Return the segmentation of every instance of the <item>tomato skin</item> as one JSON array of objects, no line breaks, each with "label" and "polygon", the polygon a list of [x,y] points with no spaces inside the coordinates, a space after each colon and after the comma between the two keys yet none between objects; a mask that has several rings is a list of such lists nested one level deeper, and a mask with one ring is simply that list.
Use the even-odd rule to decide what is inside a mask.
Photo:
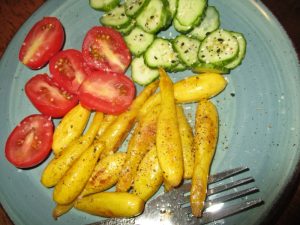
[{"label": "tomato skin", "polygon": [[87,77],[87,78],[82,84],[79,89],[79,99],[81,104],[87,108],[108,114],[112,114],[117,115],[123,112],[128,109],[132,102],[135,96],[135,88],[134,84],[128,77],[123,74],[113,72],[103,71],[95,71]]},{"label": "tomato skin", "polygon": [[88,65],[96,70],[112,71],[119,73],[124,73],[128,67],[131,61],[131,54],[121,34],[117,31],[112,28],[99,26],[95,26],[87,32],[83,42],[82,49],[83,56]]},{"label": "tomato skin", "polygon": [[78,103],[78,96],[71,94],[64,90],[60,87],[46,74],[38,74],[30,79],[25,86],[25,92],[29,99],[32,103],[42,114],[56,118],[62,117]]},{"label": "tomato skin", "polygon": [[38,69],[42,67],[49,61],[51,57],[59,51],[62,47],[65,39],[65,35],[63,27],[60,21],[55,17],[45,17],[36,23],[31,29],[27,35],[20,49],[19,54],[19,59],[23,64],[32,69]]},{"label": "tomato skin", "polygon": [[59,52],[53,57],[51,59],[49,63],[49,69],[52,76],[53,80],[66,90],[73,94],[77,94],[79,87],[88,74],[85,70],[88,70],[87,66],[80,51],[73,49],[64,50]]},{"label": "tomato skin", "polygon": [[8,161],[18,168],[28,168],[33,167],[39,164],[46,159],[50,152],[53,138],[53,131],[54,127],[50,117],[39,114],[35,114],[27,117],[22,120],[14,129],[10,134],[6,142],[5,149],[5,155]]}]

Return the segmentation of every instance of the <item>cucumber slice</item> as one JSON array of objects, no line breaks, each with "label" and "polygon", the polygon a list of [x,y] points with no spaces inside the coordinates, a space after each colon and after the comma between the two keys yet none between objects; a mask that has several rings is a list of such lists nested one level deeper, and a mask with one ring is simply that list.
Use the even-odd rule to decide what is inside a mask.
[{"label": "cucumber slice", "polygon": [[183,63],[190,67],[197,63],[198,63],[198,50],[199,52],[200,43],[198,40],[191,38],[188,37],[184,35],[180,35],[176,37],[172,43],[175,50],[178,54],[179,57]]},{"label": "cucumber slice", "polygon": [[178,22],[184,26],[193,26],[197,21],[199,17],[201,18],[206,8],[207,4],[207,0],[178,0],[178,3],[176,15],[175,17],[178,21]]},{"label": "cucumber slice", "polygon": [[171,68],[167,69],[168,72],[178,72],[182,71],[187,70],[187,66],[181,62],[179,62],[176,66]]},{"label": "cucumber slice", "polygon": [[171,13],[172,19],[175,15],[177,10],[178,0],[168,0],[170,13]]},{"label": "cucumber slice", "polygon": [[200,24],[193,29],[188,35],[189,36],[196,38],[201,41],[206,37],[208,33],[212,32],[219,28],[220,24],[219,14],[217,10],[214,6],[208,6],[205,12],[205,15],[203,19]]},{"label": "cucumber slice", "polygon": [[246,50],[246,44],[247,46],[246,40],[243,35],[243,34],[235,32],[231,32],[232,35],[237,39],[239,47],[239,51],[237,57],[232,61],[225,65],[225,67],[229,69],[233,69],[240,65],[242,61],[245,56]]},{"label": "cucumber slice", "polygon": [[211,73],[228,74],[230,71],[230,69],[224,67],[219,65],[213,64],[199,63],[191,69],[194,73]]},{"label": "cucumber slice", "polygon": [[120,5],[118,6],[106,13],[100,18],[100,23],[106,26],[112,27],[118,29],[126,27],[130,24],[131,20],[130,19],[125,13],[125,9],[124,5]]},{"label": "cucumber slice", "polygon": [[179,32],[184,34],[189,32],[193,27],[191,26],[185,26],[181,24],[180,23],[176,18],[174,18],[173,23],[175,30],[177,30]]},{"label": "cucumber slice", "polygon": [[89,0],[89,3],[92,8],[96,10],[106,11],[110,11],[111,10],[117,6],[119,4],[120,0]]},{"label": "cucumber slice", "polygon": [[130,25],[129,23],[126,27],[120,28],[118,30],[122,35],[126,35],[130,33],[132,31],[136,24],[136,22],[133,18],[130,23]]},{"label": "cucumber slice", "polygon": [[149,2],[149,0],[125,0],[124,7],[125,5],[125,12],[127,16],[131,17],[135,17],[143,10],[144,6],[146,6]]},{"label": "cucumber slice", "polygon": [[146,51],[146,50],[154,40],[154,35],[146,32],[140,28],[139,27],[135,27],[128,35],[124,37],[124,39],[126,43],[132,54],[136,55],[136,56],[140,55]]},{"label": "cucumber slice", "polygon": [[155,33],[165,26],[166,20],[166,14],[165,16],[166,11],[164,8],[165,5],[162,0],[151,0],[147,6],[143,9],[136,19],[137,20],[137,24],[145,31],[149,33]]},{"label": "cucumber slice", "polygon": [[174,50],[170,41],[167,40],[162,38],[156,38],[144,54],[145,63],[146,63],[149,67],[154,68],[162,67],[166,69],[170,69],[176,66],[179,62],[179,60],[177,54]]},{"label": "cucumber slice", "polygon": [[203,41],[200,46],[199,52],[198,56],[199,60],[206,63],[219,64],[225,65],[226,64],[237,56],[239,49],[238,42],[236,38],[228,31],[221,29],[219,29],[209,34]]},{"label": "cucumber slice", "polygon": [[133,81],[134,81],[140,85],[144,86],[149,84],[159,77],[159,73],[158,69],[152,69],[150,68],[145,64],[143,56],[139,56],[141,57],[134,58],[131,64],[132,77]]}]

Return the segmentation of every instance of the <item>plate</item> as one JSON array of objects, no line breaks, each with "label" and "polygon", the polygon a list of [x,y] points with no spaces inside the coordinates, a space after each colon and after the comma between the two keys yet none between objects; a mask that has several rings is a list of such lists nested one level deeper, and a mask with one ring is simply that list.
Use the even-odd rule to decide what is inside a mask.
[{"label": "plate", "polygon": [[[255,183],[261,190],[252,197],[261,197],[266,201],[264,205],[246,212],[219,221],[220,224],[244,224],[251,225],[260,224],[271,211],[272,207],[278,200],[295,174],[300,157],[300,116],[300,77],[299,66],[296,54],[287,35],[273,15],[260,1],[246,0],[229,0],[225,1],[211,0],[210,4],[216,6],[220,13],[221,19],[221,27],[243,33],[247,40],[247,53],[242,65],[227,75],[228,85],[225,91],[213,99],[218,108],[220,116],[220,136],[215,157],[211,169],[211,173],[242,165],[248,166],[251,170],[247,173],[255,178]],[[0,183],[0,201],[16,225],[23,224],[37,225],[44,224],[85,224],[99,220],[99,218],[74,210],[63,216],[57,221],[53,220],[51,213],[54,206],[52,199],[52,190],[44,188],[40,182],[40,176],[43,169],[52,156],[36,169],[24,170],[17,169],[6,161],[3,150],[6,139],[13,128],[26,116],[37,112],[26,97],[24,93],[24,85],[28,79],[37,73],[49,72],[47,67],[37,71],[30,70],[17,61],[18,51],[26,34],[33,24],[44,16],[57,16],[65,27],[66,35],[65,49],[70,48],[80,49],[84,35],[92,26],[99,25],[98,20],[100,13],[91,9],[86,1],[77,1],[69,0],[63,1],[53,0],[47,2],[27,20],[12,40],[1,60],[0,69],[1,78],[0,89],[0,97],[1,105],[0,114],[1,128]],[[173,81],[179,80],[192,73],[187,71],[182,73],[171,74]],[[169,30],[162,35],[175,36],[175,30]],[[193,112],[195,105],[186,105],[185,110]]]}]

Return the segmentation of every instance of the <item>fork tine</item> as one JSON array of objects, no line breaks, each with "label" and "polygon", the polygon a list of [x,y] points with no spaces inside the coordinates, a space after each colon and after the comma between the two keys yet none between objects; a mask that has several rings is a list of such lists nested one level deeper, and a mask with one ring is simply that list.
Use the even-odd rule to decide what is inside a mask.
[{"label": "fork tine", "polygon": [[245,171],[249,170],[249,168],[244,166],[243,166],[241,167],[240,167],[232,169],[218,173],[214,175],[211,175],[208,180],[208,182],[209,184],[214,183],[216,182],[227,178],[240,173]]},{"label": "fork tine", "polygon": [[226,195],[216,198],[212,200],[206,201],[205,203],[205,207],[208,207],[217,203],[225,202],[228,201],[241,197],[246,196],[246,195],[254,193],[259,191],[260,190],[256,187],[251,187],[253,188],[250,188],[239,191]]},{"label": "fork tine", "polygon": [[263,200],[259,198],[259,199],[250,200],[245,202],[240,203],[220,209],[220,211],[206,212],[204,212],[201,218],[198,219],[201,221],[200,224],[205,224],[218,220],[222,219],[229,216],[246,210],[263,204],[264,202]]},{"label": "fork tine", "polygon": [[213,188],[208,189],[207,194],[208,196],[214,194],[219,193],[221,192],[232,188],[235,187],[252,182],[255,180],[251,177],[247,177],[249,178],[238,179],[240,180],[235,181],[225,184],[217,186]]}]

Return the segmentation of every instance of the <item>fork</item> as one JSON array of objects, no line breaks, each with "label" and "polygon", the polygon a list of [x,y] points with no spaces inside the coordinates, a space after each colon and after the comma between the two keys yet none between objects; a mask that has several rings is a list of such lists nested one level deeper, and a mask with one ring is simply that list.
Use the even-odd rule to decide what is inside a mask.
[{"label": "fork", "polygon": [[[242,185],[254,182],[253,177],[248,177],[216,186],[207,190],[207,199],[204,205],[204,211],[200,219],[191,215],[191,208],[189,203],[191,183],[183,183],[180,187],[159,195],[146,203],[144,213],[134,218],[113,218],[92,223],[86,225],[148,225],[152,224],[185,225],[183,224],[200,225],[205,224],[222,219],[229,216],[263,204],[263,200],[260,198],[249,200],[244,200],[241,202],[226,206],[225,202],[243,197],[259,191],[258,187],[252,187],[226,194],[220,197],[212,198],[211,196]],[[246,167],[238,167],[210,176],[208,180],[209,185],[215,183],[238,174],[250,170]]]}]

